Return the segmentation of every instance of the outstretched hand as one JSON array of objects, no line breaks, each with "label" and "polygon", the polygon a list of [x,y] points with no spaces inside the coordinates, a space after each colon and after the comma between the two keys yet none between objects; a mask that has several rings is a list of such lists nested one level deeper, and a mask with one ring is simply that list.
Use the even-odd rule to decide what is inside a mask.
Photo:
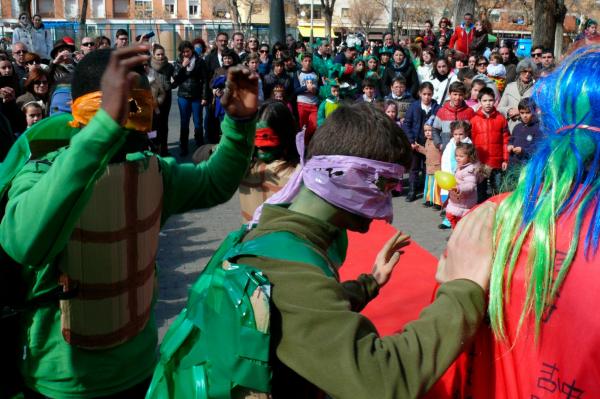
[{"label": "outstretched hand", "polygon": [[479,206],[459,221],[449,240],[446,254],[440,258],[436,275],[436,280],[441,283],[457,279],[467,279],[479,284],[486,292],[488,288],[493,256],[493,227],[497,205],[491,202],[486,202]]},{"label": "outstretched hand", "polygon": [[398,262],[401,254],[400,249],[410,244],[410,236],[406,235],[399,231],[398,230],[384,245],[377,255],[375,261],[372,272],[373,276],[380,287],[384,286],[388,281],[394,268]]},{"label": "outstretched hand", "polygon": [[129,110],[129,93],[135,79],[139,79],[139,75],[131,69],[149,61],[149,55],[145,54],[149,51],[149,46],[145,45],[135,45],[135,46],[119,49],[112,52],[109,62],[103,74],[101,82],[102,100],[102,108],[118,123],[122,125],[126,122]]},{"label": "outstretched hand", "polygon": [[252,117],[256,114],[258,107],[258,74],[249,70],[248,68],[240,67],[229,67],[226,83],[226,87],[220,101],[227,114],[236,118],[247,118]]}]

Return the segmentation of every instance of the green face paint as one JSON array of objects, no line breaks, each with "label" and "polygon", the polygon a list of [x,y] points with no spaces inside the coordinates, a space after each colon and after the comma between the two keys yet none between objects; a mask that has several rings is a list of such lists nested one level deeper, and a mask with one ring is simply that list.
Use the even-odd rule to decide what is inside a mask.
[{"label": "green face paint", "polygon": [[270,163],[275,160],[276,160],[278,155],[279,155],[279,149],[277,148],[265,148],[263,149],[257,149],[257,151],[256,155],[259,160],[265,163]]}]

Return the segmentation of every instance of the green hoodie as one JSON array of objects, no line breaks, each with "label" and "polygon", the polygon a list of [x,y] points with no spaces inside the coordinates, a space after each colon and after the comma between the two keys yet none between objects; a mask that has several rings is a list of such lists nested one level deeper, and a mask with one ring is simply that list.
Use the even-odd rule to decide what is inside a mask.
[{"label": "green hoodie", "polygon": [[[57,288],[59,270],[52,264],[66,244],[67,240],[96,180],[103,174],[108,162],[122,147],[128,134],[101,109],[87,126],[79,131],[67,125],[71,115],[60,115],[36,124],[33,129],[63,129],[58,136],[72,137],[68,146],[46,155],[42,159],[28,162],[16,175],[10,184],[5,215],[0,225],[0,242],[6,253],[23,266],[22,277],[28,289],[28,300]],[[151,376],[156,362],[157,330],[153,316],[142,332],[132,339],[113,348],[101,350],[85,350],[68,344],[62,337],[59,308],[57,303],[23,314],[21,344],[23,351],[19,366],[26,384],[30,388],[52,398],[87,398],[114,394],[138,384]],[[199,208],[207,208],[226,201],[233,195],[248,166],[253,147],[255,122],[237,122],[227,116],[222,124],[223,135],[217,150],[209,160],[198,165],[177,163],[173,158],[159,159],[164,189],[162,223],[171,215]],[[0,170],[0,175],[6,174],[6,170]]]}]

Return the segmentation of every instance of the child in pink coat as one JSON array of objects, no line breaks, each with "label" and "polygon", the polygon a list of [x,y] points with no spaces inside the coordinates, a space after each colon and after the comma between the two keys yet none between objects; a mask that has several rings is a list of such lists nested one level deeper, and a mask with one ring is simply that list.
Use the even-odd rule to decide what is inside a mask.
[{"label": "child in pink coat", "polygon": [[450,222],[453,229],[461,218],[473,207],[477,204],[477,186],[480,167],[475,148],[471,143],[459,143],[456,147],[455,155],[457,166],[455,177],[457,184],[453,189],[449,190],[449,195],[448,204],[446,208],[446,216]]}]

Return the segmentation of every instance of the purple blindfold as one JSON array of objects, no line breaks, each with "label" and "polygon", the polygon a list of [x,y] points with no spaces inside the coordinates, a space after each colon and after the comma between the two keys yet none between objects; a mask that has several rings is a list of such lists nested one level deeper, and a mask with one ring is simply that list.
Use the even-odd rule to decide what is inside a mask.
[{"label": "purple blindfold", "polygon": [[[310,190],[331,204],[354,214],[371,219],[382,219],[392,223],[393,213],[391,190],[401,190],[401,179],[404,173],[404,169],[401,165],[351,156],[333,155],[324,155],[313,157],[294,173],[284,187],[265,202],[267,204],[289,203],[294,199],[303,184]],[[304,160],[304,133],[300,132],[296,137],[296,142],[300,155],[300,159]],[[249,227],[258,222],[262,209],[262,204],[255,212]]]}]

